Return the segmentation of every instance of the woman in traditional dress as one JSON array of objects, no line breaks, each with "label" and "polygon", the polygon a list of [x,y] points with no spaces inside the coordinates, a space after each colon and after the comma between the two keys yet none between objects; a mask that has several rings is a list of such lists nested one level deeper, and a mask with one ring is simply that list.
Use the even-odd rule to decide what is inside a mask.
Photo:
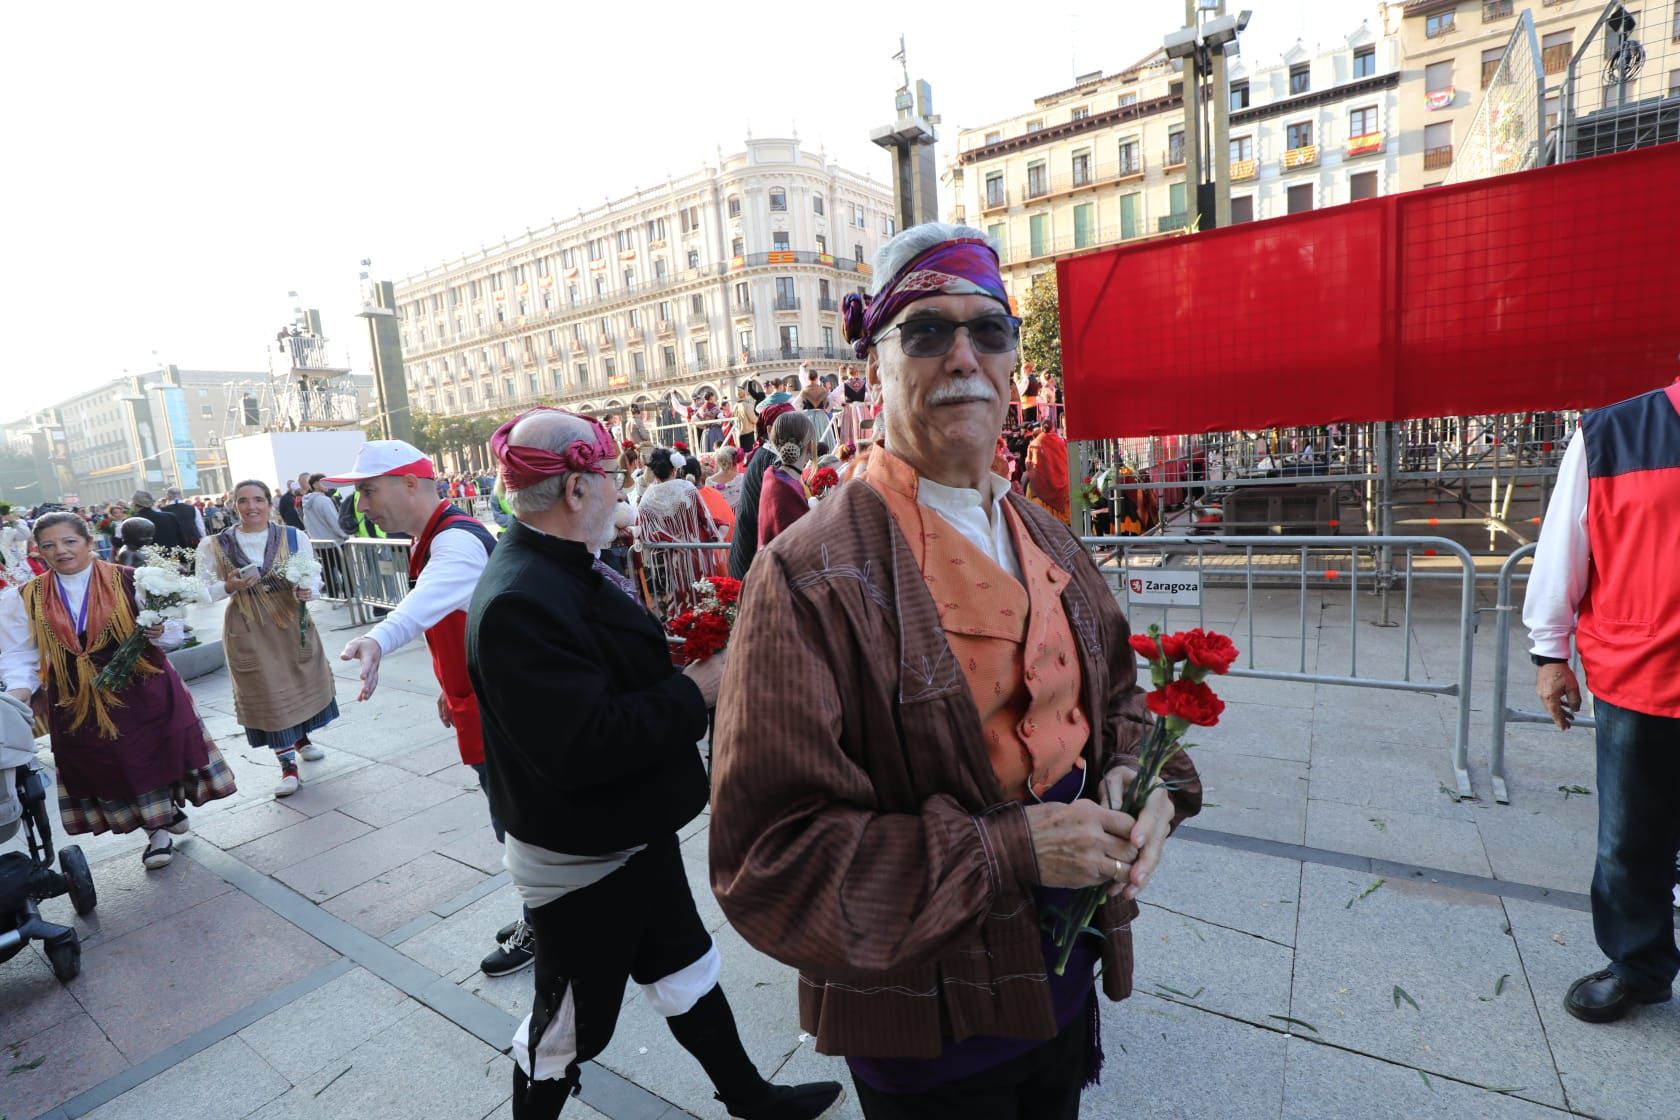
[{"label": "woman in traditional dress", "polygon": [[295,554],[314,558],[307,535],[271,521],[270,489],[261,481],[249,480],[236,485],[233,502],[239,521],[199,543],[196,572],[208,587],[212,600],[233,599],[224,619],[223,638],[237,716],[252,746],[272,749],[282,772],[274,796],[287,798],[300,787],[298,756],[310,761],[321,759],[324,752],[310,741],[308,734],[338,718],[334,681],[312,618],[298,606],[319,592],[319,573],[302,585],[295,585],[283,575],[289,558]]},{"label": "woman in traditional dress", "polygon": [[757,522],[758,544],[760,550],[810,509],[810,495],[802,477],[803,470],[816,456],[815,430],[805,413],[790,411],[777,417],[770,427],[769,445],[776,457],[764,470],[760,491]]},{"label": "woman in traditional dress", "polygon": [[150,641],[125,685],[107,692],[96,684],[100,672],[135,630],[138,612],[132,570],[97,559],[90,526],[75,514],[55,512],[35,523],[33,538],[51,570],[0,596],[0,673],[10,694],[28,704],[37,691],[50,733],[61,815],[67,834],[147,831],[144,866],[155,870],[172,862],[172,835],[188,831],[185,804],[197,806],[235,793],[235,778],[202,725],[189,693],[160,647],[180,644],[184,631],[175,620],[142,631]]},{"label": "woman in traditional dress", "polygon": [[1028,446],[1026,461],[1027,494],[1030,499],[1054,515],[1065,524],[1071,524],[1068,460],[1066,443],[1046,424]]},{"label": "woman in traditional dress", "polygon": [[[657,447],[648,454],[645,473],[654,480],[640,498],[636,511],[637,534],[642,544],[692,544],[724,540],[698,489],[683,473],[689,459],[680,452]],[[708,549],[645,549],[641,555],[650,595],[673,614],[693,607],[697,594],[692,587],[695,581],[713,574],[713,559]]]}]

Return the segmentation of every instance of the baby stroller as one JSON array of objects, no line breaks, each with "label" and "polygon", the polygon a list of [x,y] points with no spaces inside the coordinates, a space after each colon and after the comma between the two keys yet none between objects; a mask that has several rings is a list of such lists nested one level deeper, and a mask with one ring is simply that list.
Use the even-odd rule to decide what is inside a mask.
[{"label": "baby stroller", "polygon": [[29,854],[15,851],[0,854],[0,963],[13,957],[32,940],[42,941],[52,972],[65,983],[79,974],[81,951],[77,930],[43,920],[37,907],[40,901],[68,894],[78,916],[93,912],[98,900],[87,862],[79,846],[65,846],[58,854],[59,871],[52,870],[53,848],[48,799],[53,784],[36,759],[30,709],[9,695],[0,693],[0,844],[8,841],[17,833],[20,822],[27,838]]}]

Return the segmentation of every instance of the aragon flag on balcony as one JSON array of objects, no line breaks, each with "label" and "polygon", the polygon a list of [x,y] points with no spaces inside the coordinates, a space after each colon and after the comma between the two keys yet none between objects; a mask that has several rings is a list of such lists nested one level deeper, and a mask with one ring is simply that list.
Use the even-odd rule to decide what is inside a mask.
[{"label": "aragon flag on balcony", "polygon": [[1069,435],[1094,439],[1422,417],[1596,407],[1664,385],[1680,375],[1680,205],[1680,142],[1062,259],[1058,266],[1064,387]]}]

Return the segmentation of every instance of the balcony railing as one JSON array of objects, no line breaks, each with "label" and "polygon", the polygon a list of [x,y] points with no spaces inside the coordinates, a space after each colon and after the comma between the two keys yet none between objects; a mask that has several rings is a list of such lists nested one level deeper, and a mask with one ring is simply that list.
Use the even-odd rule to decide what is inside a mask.
[{"label": "balcony railing", "polygon": [[750,315],[753,310],[751,300],[744,301],[736,300],[733,305],[733,314],[737,316]]},{"label": "balcony railing", "polygon": [[1424,150],[1423,165],[1425,170],[1445,169],[1451,166],[1453,161],[1453,146],[1449,144]]},{"label": "balcony railing", "polygon": [[1189,224],[1190,218],[1188,212],[1182,213],[1173,213],[1157,218],[1157,228],[1159,233],[1171,232],[1186,228]]},{"label": "balcony railing", "polygon": [[1385,134],[1379,131],[1351,137],[1346,141],[1345,152],[1346,159],[1382,152],[1384,146]]},{"label": "balcony railing", "polygon": [[1080,191],[1093,189],[1123,181],[1128,178],[1141,176],[1143,172],[1141,164],[1115,165],[1092,168],[1062,176],[1049,177],[1021,188],[1020,200],[1023,204],[1053,199]]},{"label": "balcony railing", "polygon": [[334,362],[328,354],[327,343],[324,338],[308,335],[288,336],[280,340],[280,349],[293,370],[332,370],[347,369],[346,365]]},{"label": "balcony railing", "polygon": [[779,311],[800,311],[801,303],[800,298],[795,296],[777,295],[774,301],[774,310]]},{"label": "balcony railing", "polygon": [[1289,170],[1317,165],[1319,158],[1319,150],[1317,145],[1304,145],[1285,150],[1282,161],[1284,169]]},{"label": "balcony railing", "polygon": [[662,336],[666,336],[671,335],[674,331],[675,326],[673,321],[669,319],[660,319],[657,323],[657,333]]},{"label": "balcony railing", "polygon": [[1229,169],[1229,177],[1231,182],[1240,182],[1250,180],[1256,177],[1258,169],[1258,160],[1250,159],[1231,161]]},{"label": "balcony railing", "polygon": [[1542,57],[1544,72],[1549,75],[1564,72],[1567,67],[1573,52],[1573,43],[1563,43],[1542,48]]},{"label": "balcony railing", "polygon": [[1170,170],[1185,167],[1186,159],[1186,153],[1183,146],[1179,146],[1176,151],[1170,148],[1163,156],[1163,163],[1166,169]]},{"label": "balcony railing", "polygon": [[687,318],[687,323],[690,328],[704,328],[709,326],[710,322],[709,316],[704,313],[691,313]]},{"label": "balcony railing", "polygon": [[989,191],[982,204],[982,214],[988,214],[1006,209],[1008,204],[1006,191],[995,194]]},{"label": "balcony railing", "polygon": [[818,310],[822,312],[831,312],[838,311],[839,307],[838,301],[830,297],[821,297],[818,302]]}]

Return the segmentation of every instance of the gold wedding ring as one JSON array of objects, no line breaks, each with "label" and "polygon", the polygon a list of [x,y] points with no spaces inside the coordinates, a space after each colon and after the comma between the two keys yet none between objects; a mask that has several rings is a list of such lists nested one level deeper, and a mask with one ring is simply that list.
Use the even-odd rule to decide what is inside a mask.
[{"label": "gold wedding ring", "polygon": [[1125,867],[1121,860],[1115,859],[1114,862],[1116,875],[1114,876],[1115,882],[1126,878]]}]

